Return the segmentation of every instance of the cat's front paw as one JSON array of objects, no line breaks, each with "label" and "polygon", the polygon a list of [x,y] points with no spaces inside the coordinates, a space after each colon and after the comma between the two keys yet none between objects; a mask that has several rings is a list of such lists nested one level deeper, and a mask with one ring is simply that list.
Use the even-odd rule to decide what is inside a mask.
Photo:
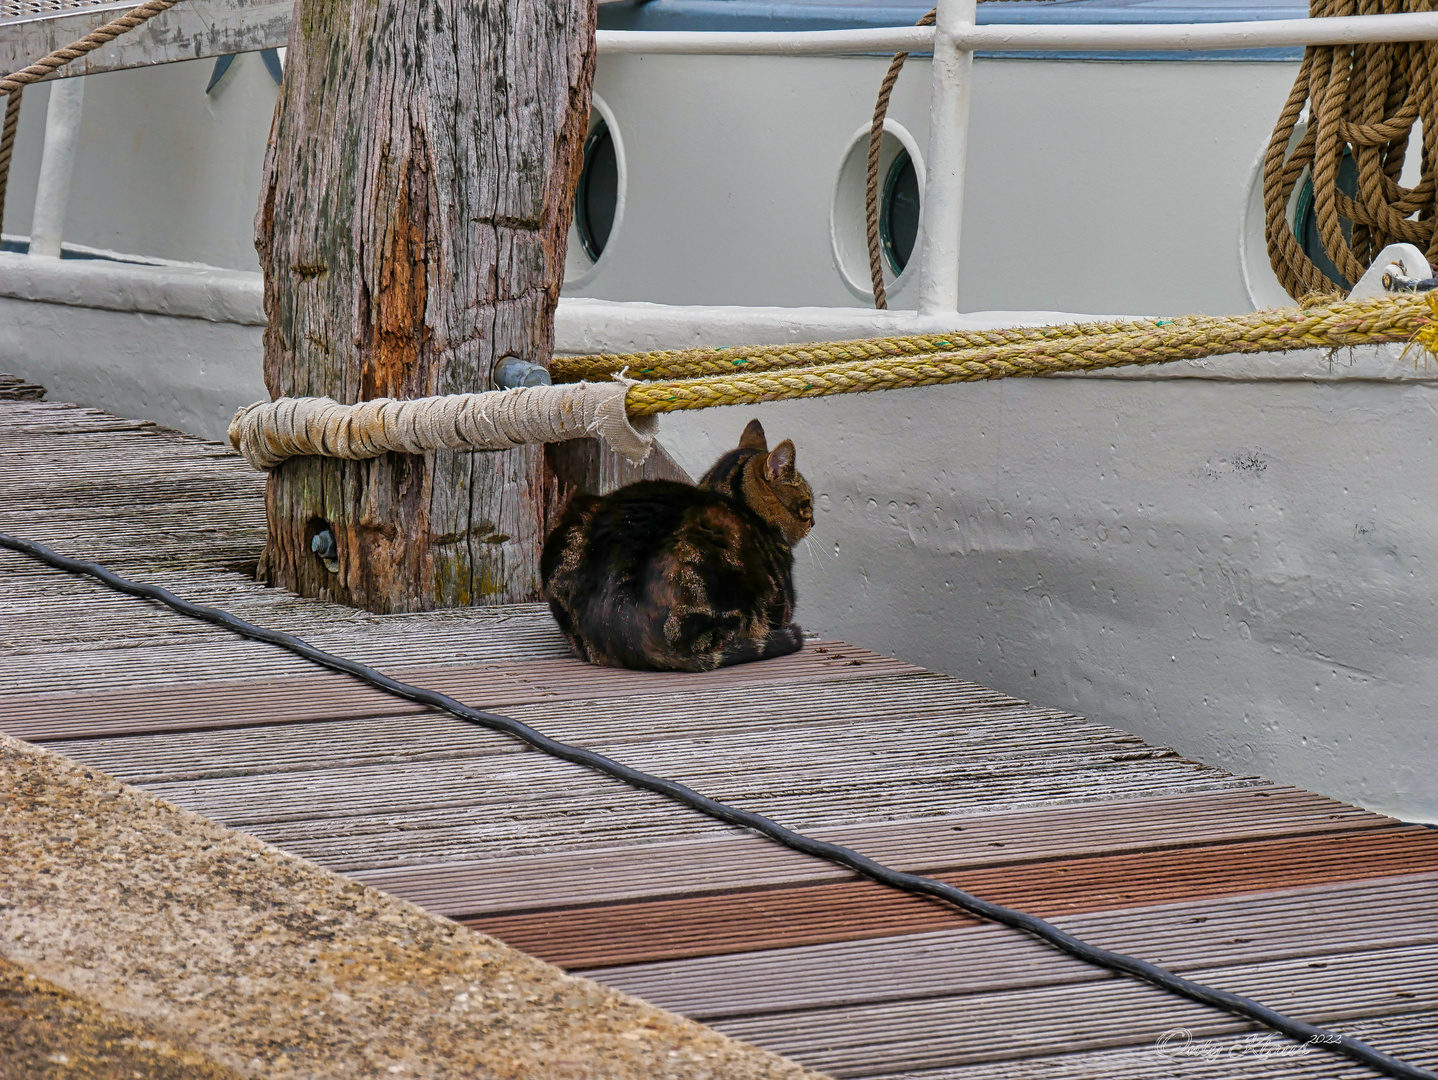
[{"label": "cat's front paw", "polygon": [[765,645],[764,654],[766,658],[791,654],[802,650],[804,643],[803,630],[796,624],[792,623],[785,627],[772,631],[769,635]]}]

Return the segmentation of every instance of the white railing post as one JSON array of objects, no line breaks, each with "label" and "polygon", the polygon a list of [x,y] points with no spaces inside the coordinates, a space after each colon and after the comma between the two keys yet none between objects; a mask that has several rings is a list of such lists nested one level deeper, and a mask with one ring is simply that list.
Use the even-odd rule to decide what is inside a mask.
[{"label": "white railing post", "polygon": [[973,53],[959,47],[959,38],[971,32],[976,22],[976,0],[938,0],[933,50],[929,145],[922,220],[923,240],[918,309],[921,314],[957,313],[960,238],[969,122]]},{"label": "white railing post", "polygon": [[84,79],[78,76],[51,81],[42,156],[33,214],[29,254],[59,258],[82,113]]}]

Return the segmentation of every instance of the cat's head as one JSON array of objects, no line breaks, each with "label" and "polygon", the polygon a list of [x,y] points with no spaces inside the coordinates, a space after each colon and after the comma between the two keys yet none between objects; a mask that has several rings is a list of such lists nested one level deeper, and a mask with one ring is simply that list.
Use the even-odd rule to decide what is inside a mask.
[{"label": "cat's head", "polygon": [[770,451],[761,423],[755,418],[745,427],[738,450],[745,453],[738,488],[744,503],[769,524],[778,529],[792,546],[809,533],[813,526],[813,495],[809,484],[796,469],[794,444],[787,439]]}]

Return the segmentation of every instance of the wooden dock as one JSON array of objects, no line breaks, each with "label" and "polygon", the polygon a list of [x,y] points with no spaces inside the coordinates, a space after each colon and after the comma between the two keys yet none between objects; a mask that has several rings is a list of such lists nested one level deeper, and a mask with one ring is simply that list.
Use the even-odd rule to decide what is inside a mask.
[{"label": "wooden dock", "polygon": [[[539,604],[380,617],[296,598],[254,582],[263,536],[263,478],[221,447],[134,421],[18,395],[0,402],[0,528],[451,694],[879,859],[1048,918],[1078,935],[1362,1039],[1422,1067],[1438,1068],[1438,834],[1259,778],[1231,775],[1105,726],[824,638],[794,656],[706,675],[612,672],[576,662]],[[921,1077],[927,1080],[1364,1077],[1373,1072],[1314,1048],[1254,1037],[1241,1021],[1069,959],[1016,933],[882,887],[459,722],[310,667],[297,658],[0,551],[0,729],[524,950],[836,1077]]]}]

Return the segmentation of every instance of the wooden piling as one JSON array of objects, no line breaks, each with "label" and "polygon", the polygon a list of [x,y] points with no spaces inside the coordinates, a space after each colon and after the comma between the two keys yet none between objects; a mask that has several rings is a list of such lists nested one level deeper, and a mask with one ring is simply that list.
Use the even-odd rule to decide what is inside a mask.
[{"label": "wooden piling", "polygon": [[[290,31],[286,73],[266,158],[255,240],[266,281],[265,379],[272,396],[327,396],[348,403],[380,397],[405,398],[491,389],[493,366],[508,354],[548,364],[570,217],[590,105],[594,60],[595,0],[523,0],[478,4],[454,0],[299,0]],[[373,461],[293,460],[272,473],[267,489],[268,539],[260,571],[271,583],[308,595],[381,612],[532,600],[538,593],[538,556],[547,524],[565,493],[542,447],[495,453],[389,454]],[[322,560],[311,544],[326,529],[335,537],[334,557]]]}]

